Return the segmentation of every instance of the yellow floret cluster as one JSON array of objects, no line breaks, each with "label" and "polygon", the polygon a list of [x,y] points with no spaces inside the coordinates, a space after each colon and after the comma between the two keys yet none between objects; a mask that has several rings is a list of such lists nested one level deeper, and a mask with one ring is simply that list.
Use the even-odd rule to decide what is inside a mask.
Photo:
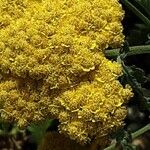
[{"label": "yellow floret cluster", "polygon": [[109,47],[117,47],[122,45],[124,38],[122,31],[121,21],[123,17],[123,11],[117,0],[1,0],[0,3],[0,99],[1,117],[6,120],[15,121],[21,127],[29,125],[32,122],[37,122],[46,118],[56,118],[60,120],[59,130],[60,132],[81,143],[86,143],[91,141],[91,139],[98,139],[107,135],[121,126],[126,115],[126,109],[124,105],[129,99],[133,95],[129,86],[123,87],[117,79],[122,73],[121,65],[116,62],[113,62],[105,58],[103,51]]}]

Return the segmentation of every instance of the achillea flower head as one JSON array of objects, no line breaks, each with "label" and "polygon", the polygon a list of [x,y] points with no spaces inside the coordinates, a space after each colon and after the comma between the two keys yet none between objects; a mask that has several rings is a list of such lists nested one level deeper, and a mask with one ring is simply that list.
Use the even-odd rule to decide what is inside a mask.
[{"label": "achillea flower head", "polygon": [[117,1],[89,0],[58,0],[49,0],[51,1],[43,0],[39,1],[31,0],[1,0],[0,5],[1,9],[0,14],[1,18],[0,23],[0,47],[1,51],[0,62],[0,69],[6,72],[10,71],[15,76],[25,78],[30,77],[37,80],[43,79],[45,83],[50,84],[50,88],[63,88],[78,83],[78,77],[83,75],[90,71],[95,69],[96,66],[100,64],[99,51],[103,51],[105,48],[117,46],[122,44],[123,40],[121,21],[123,14],[120,6]]},{"label": "achillea flower head", "polygon": [[[123,121],[126,116],[127,111],[124,105],[129,99],[133,95],[129,86],[123,88],[122,86],[116,78],[121,74],[121,65],[111,62],[104,58],[103,62],[98,70],[94,73],[94,77],[92,76],[90,81],[81,82],[79,85],[64,92],[58,97],[54,98],[53,106],[48,106],[52,108],[51,112],[53,113],[53,108],[55,104],[55,109],[54,113],[59,119],[61,123],[59,127],[60,132],[70,136],[71,139],[75,139],[81,143],[88,143],[91,139],[95,138],[96,139],[104,137],[110,132],[115,130],[123,125]],[[110,63],[111,67],[108,65]]]},{"label": "achillea flower head", "polygon": [[126,115],[126,110],[123,104],[127,102],[129,98],[133,95],[129,86],[125,88],[116,80],[122,73],[121,65],[116,62],[112,62],[106,59],[103,52],[108,47],[117,47],[122,45],[124,37],[122,33],[122,28],[121,21],[123,17],[123,11],[117,0],[45,0],[1,0],[0,3],[0,100],[2,104],[1,109],[1,117],[4,119],[17,122],[19,126],[25,126],[32,122],[37,122],[48,117],[58,118],[61,122],[59,128],[60,131],[81,143],[85,143],[94,138],[98,139],[121,126]]}]

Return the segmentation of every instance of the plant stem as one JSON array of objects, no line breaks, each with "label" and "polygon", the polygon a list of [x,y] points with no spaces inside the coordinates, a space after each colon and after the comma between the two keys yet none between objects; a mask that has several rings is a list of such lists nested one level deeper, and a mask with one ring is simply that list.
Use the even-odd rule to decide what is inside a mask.
[{"label": "plant stem", "polygon": [[[150,55],[150,45],[144,45],[142,46],[137,46],[129,47],[130,50],[129,51],[127,54],[127,56],[135,55],[140,54],[148,54],[149,53]],[[106,50],[105,53],[106,57],[111,58],[116,58],[119,54],[120,49],[114,49],[110,50]]]},{"label": "plant stem", "polygon": [[[138,137],[147,131],[150,131],[150,124],[147,124],[147,125],[135,132],[130,135],[132,135],[132,139],[134,139]],[[113,144],[103,150],[117,150],[115,149],[116,143]]]},{"label": "plant stem", "polygon": [[145,16],[133,5],[127,0],[121,0],[121,2],[127,6],[133,13],[137,16],[148,26],[150,26],[150,20]]},{"label": "plant stem", "polygon": [[132,139],[134,139],[138,137],[142,134],[145,133],[145,132],[150,130],[150,124],[149,124],[145,126],[132,134]]}]

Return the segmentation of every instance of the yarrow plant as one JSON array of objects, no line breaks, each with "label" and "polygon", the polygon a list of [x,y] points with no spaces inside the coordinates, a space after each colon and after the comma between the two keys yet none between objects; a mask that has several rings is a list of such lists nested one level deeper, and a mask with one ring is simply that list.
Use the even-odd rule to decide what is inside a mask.
[{"label": "yarrow plant", "polygon": [[125,105],[133,95],[131,88],[128,84],[124,88],[117,79],[123,74],[121,65],[117,62],[108,60],[105,56],[104,50],[109,47],[115,48],[123,46],[124,36],[122,33],[123,28],[121,22],[125,13],[117,0],[40,0],[1,0],[0,3],[0,90],[1,118],[10,122],[16,122],[18,126],[25,127],[32,122],[38,122],[47,118],[59,119],[60,123],[59,128],[59,132],[82,144],[88,143],[92,140],[106,139],[111,133],[124,125],[123,121],[126,116],[127,112]]}]

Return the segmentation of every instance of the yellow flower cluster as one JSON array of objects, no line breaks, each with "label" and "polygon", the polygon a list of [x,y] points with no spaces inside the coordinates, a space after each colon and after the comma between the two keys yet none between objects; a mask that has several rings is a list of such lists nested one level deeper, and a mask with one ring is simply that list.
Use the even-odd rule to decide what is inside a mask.
[{"label": "yellow flower cluster", "polygon": [[37,80],[43,79],[48,85],[49,83],[51,89],[56,88],[63,88],[75,84],[80,76],[82,76],[91,70],[95,69],[95,66],[100,65],[99,57],[97,54],[99,50],[103,50],[109,46],[117,46],[121,44],[123,40],[122,29],[120,21],[123,14],[119,5],[116,1],[112,0],[111,1],[95,0],[47,0],[38,1],[32,0],[1,0],[0,5],[0,54],[0,68],[6,72],[10,71],[15,76],[25,78],[30,77]]},{"label": "yellow flower cluster", "polygon": [[116,62],[112,62],[106,59],[102,51],[109,47],[116,47],[121,46],[124,38],[122,31],[121,21],[123,17],[123,12],[118,0],[1,0],[0,3],[0,97],[1,117],[4,119],[17,122],[19,126],[25,126],[32,122],[37,122],[48,117],[58,118],[60,121],[59,131],[70,136],[71,139],[75,139],[81,143],[85,143],[93,139],[98,139],[106,135],[121,126],[126,115],[126,108],[123,106],[132,95],[131,89],[127,85],[124,89],[117,79],[122,73],[121,65]]},{"label": "yellow flower cluster", "polygon": [[57,116],[61,123],[59,127],[60,132],[70,136],[71,139],[75,139],[79,142],[84,143],[88,143],[94,137],[97,139],[102,137],[106,135],[119,127],[121,127],[124,119],[126,115],[126,108],[123,106],[128,100],[132,95],[131,88],[127,85],[124,89],[116,78],[121,74],[121,66],[115,62],[111,62],[104,58],[98,70],[93,71],[89,76],[89,81],[82,82],[77,86],[69,90],[65,91],[58,97],[54,98],[53,105],[49,105],[49,111],[56,116]]}]

